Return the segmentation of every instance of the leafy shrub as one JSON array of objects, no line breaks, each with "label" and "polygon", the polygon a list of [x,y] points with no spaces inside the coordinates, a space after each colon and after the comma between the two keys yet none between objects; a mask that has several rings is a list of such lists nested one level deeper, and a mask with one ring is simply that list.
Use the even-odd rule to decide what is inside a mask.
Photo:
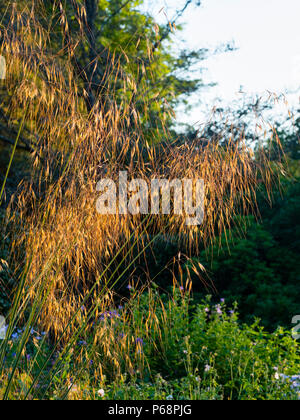
[{"label": "leafy shrub", "polygon": [[[208,298],[200,304],[195,304],[183,288],[174,288],[173,296],[160,296],[156,288],[131,301],[126,307],[100,315],[88,333],[70,347],[70,352],[63,354],[53,353],[51,342],[33,329],[29,341],[18,362],[10,392],[11,398],[36,398],[61,399],[67,396],[71,399],[156,399],[161,400],[228,399],[250,400],[257,399],[298,399],[300,390],[299,377],[300,355],[298,343],[292,338],[291,333],[280,328],[273,334],[267,332],[256,322],[251,326],[239,324],[237,308],[230,310],[223,301],[215,306]],[[10,341],[0,388],[0,395],[4,395],[9,373],[16,360],[19,342],[22,338],[23,330],[18,330]],[[51,366],[60,360],[62,364],[55,371]],[[40,372],[40,366],[44,366],[44,371]]]},{"label": "leafy shrub", "polygon": [[[273,334],[268,333],[256,322],[250,326],[239,324],[236,310],[229,311],[225,304],[212,305],[209,301],[194,306],[190,305],[182,290],[177,290],[171,300],[164,297],[164,303],[158,306],[154,315],[160,326],[159,331],[155,323],[143,338],[144,343],[143,350],[151,373],[155,372],[172,383],[185,381],[195,384],[190,388],[194,390],[201,381],[201,391],[196,395],[200,398],[201,393],[208,389],[214,389],[214,397],[221,394],[223,398],[240,399],[266,399],[283,398],[283,391],[291,396],[290,384],[280,381],[278,374],[296,374],[299,369],[299,348],[289,333],[280,328]],[[152,305],[153,295],[145,295],[135,309],[133,316],[139,326],[144,325],[149,313],[149,309]],[[172,390],[171,395],[181,396],[180,392]]]}]

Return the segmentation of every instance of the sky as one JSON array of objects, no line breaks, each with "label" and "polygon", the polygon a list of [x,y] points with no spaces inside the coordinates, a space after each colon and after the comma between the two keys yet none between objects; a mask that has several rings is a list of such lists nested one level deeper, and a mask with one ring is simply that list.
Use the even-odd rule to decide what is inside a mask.
[{"label": "sky", "polygon": [[[182,46],[184,41],[187,47],[194,49],[207,47],[213,50],[219,45],[233,42],[238,49],[233,52],[218,54],[200,64],[206,68],[202,76],[206,82],[217,82],[217,87],[199,92],[195,98],[191,99],[195,105],[190,113],[177,116],[182,121],[195,122],[202,118],[204,110],[210,109],[217,104],[217,98],[221,99],[222,103],[228,103],[240,97],[241,88],[247,95],[263,94],[269,91],[279,94],[289,92],[288,97],[291,107],[299,104],[299,93],[290,93],[298,90],[300,79],[300,32],[299,28],[300,8],[300,0],[202,0],[201,7],[189,7],[181,21],[185,23],[184,31],[175,33],[174,38],[175,44]],[[165,14],[172,20],[174,8],[183,4],[184,0],[157,0],[153,2],[149,1],[149,6],[155,19],[160,22],[166,19]],[[201,105],[195,104],[200,100]],[[159,13],[163,6],[164,10]]]}]

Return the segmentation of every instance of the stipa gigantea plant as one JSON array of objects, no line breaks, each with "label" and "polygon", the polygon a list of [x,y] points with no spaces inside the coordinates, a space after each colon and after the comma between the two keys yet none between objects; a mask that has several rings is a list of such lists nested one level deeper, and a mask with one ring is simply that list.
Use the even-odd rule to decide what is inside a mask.
[{"label": "stipa gigantea plant", "polygon": [[[51,35],[41,26],[33,12],[26,9],[23,13],[17,8],[12,11],[10,23],[4,28],[2,49],[14,58],[8,63],[6,86],[6,101],[2,107],[8,118],[12,121],[17,118],[24,103],[28,108],[28,117],[25,130],[30,132],[33,164],[32,181],[21,190],[13,201],[8,217],[15,230],[12,234],[13,252],[12,257],[14,266],[23,265],[24,258],[31,261],[31,267],[27,277],[28,285],[28,295],[34,300],[36,293],[36,280],[53,254],[57,255],[56,262],[48,274],[51,288],[39,318],[43,329],[53,329],[57,335],[63,332],[77,309],[79,300],[88,295],[97,278],[101,278],[100,290],[107,284],[110,274],[104,270],[120,249],[125,265],[130,263],[135,254],[129,240],[133,235],[140,252],[149,242],[149,238],[161,233],[168,223],[167,235],[176,237],[188,253],[197,252],[200,244],[208,245],[212,242],[216,234],[221,235],[230,225],[236,213],[241,210],[245,213],[256,210],[255,194],[258,186],[263,183],[269,192],[277,174],[262,149],[257,158],[243,140],[228,139],[225,146],[213,141],[204,146],[201,140],[182,145],[170,138],[170,134],[165,127],[163,146],[154,144],[143,130],[142,117],[131,98],[127,99],[126,94],[132,88],[133,78],[126,77],[118,59],[112,56],[101,98],[92,110],[87,110],[80,94],[80,81],[74,75],[73,58],[75,41],[58,56],[51,52]],[[170,179],[178,178],[203,179],[205,183],[205,218],[202,227],[191,228],[186,226],[184,217],[174,216],[152,216],[152,222],[146,231],[139,229],[144,216],[101,216],[96,214],[95,205],[96,198],[95,187],[100,178],[107,177],[117,180],[120,170],[128,170],[129,177],[149,179],[153,177]],[[116,94],[116,78],[122,80],[124,93],[120,100]],[[100,291],[97,287],[91,298],[96,299]],[[59,242],[61,246],[59,253],[56,246]],[[143,106],[147,108],[147,95]],[[76,247],[70,247],[70,243],[76,243]]]},{"label": "stipa gigantea plant", "polygon": [[[74,362],[81,362],[81,354],[74,354],[74,346],[81,334],[86,334],[89,324],[99,310],[99,306],[102,305],[102,311],[106,313],[105,302],[109,305],[108,299],[98,300],[84,317],[77,317],[79,308],[73,318],[74,324],[71,319],[67,328],[72,332],[68,333],[69,340],[65,342],[66,331],[59,337],[53,349],[37,372],[32,371],[45,340],[40,345],[38,351],[30,367],[25,371],[19,373],[19,364],[29,340],[31,330],[36,323],[51,288],[51,282],[48,276],[55,260],[60,251],[59,245],[50,262],[45,261],[45,268],[35,283],[35,299],[33,305],[30,303],[26,280],[31,265],[25,270],[21,279],[10,316],[10,322],[6,340],[1,346],[1,374],[4,385],[2,392],[2,398],[28,398],[33,399],[37,392],[35,386],[39,384],[41,380],[46,384],[46,391],[41,395],[46,396],[47,392],[60,377],[61,372],[65,372],[64,366],[71,356]],[[121,364],[120,360],[124,359],[128,365],[127,372],[134,371],[130,348],[130,340],[126,345],[123,339],[120,354],[116,349],[115,342],[115,331],[106,327],[97,329],[97,338],[103,345],[107,360],[111,361],[110,368],[114,366],[120,376]],[[19,343],[12,368],[6,379],[3,371],[4,363],[4,357],[7,353],[12,334],[22,316],[24,316],[25,328]],[[66,398],[73,388],[63,375],[59,382],[60,386],[57,390],[59,398]],[[48,366],[51,359],[58,350],[58,357],[45,379],[45,370]],[[143,365],[142,355],[136,353],[137,359],[135,363],[139,363],[141,374]],[[95,289],[96,283],[80,305],[85,305]],[[67,370],[69,379],[71,374],[76,377],[82,374],[82,368],[77,372]],[[109,291],[109,282],[102,290],[103,295]],[[137,258],[131,262],[133,266]],[[110,279],[114,278],[115,270]],[[131,268],[127,267],[124,273]],[[123,276],[119,276],[116,282]],[[112,353],[113,346],[115,349]],[[21,304],[23,296],[23,304]]]},{"label": "stipa gigantea plant", "polygon": [[[36,324],[51,288],[48,275],[52,265],[59,251],[59,247],[53,258],[46,265],[44,271],[41,275],[43,279],[42,283],[37,281],[38,286],[33,305],[25,298],[26,303],[20,308],[22,294],[29,296],[26,287],[26,277],[30,267],[23,273],[10,315],[10,322],[6,338],[0,347],[1,363],[0,373],[4,382],[3,399],[15,398],[15,392],[19,392],[19,398],[33,398],[38,384],[42,381],[46,389],[42,395],[43,398],[56,381],[60,378],[59,398],[66,398],[71,389],[66,382],[66,377],[61,374],[65,372],[63,367],[71,357],[74,363],[81,362],[81,354],[73,351],[79,338],[83,334],[87,335],[91,321],[95,319],[100,307],[105,311],[107,305],[112,304],[105,296],[109,291],[135,263],[139,256],[136,257],[120,276],[115,279],[116,269],[112,274],[106,286],[102,288],[101,294],[90,309],[82,316],[80,312],[91,296],[100,279],[95,284],[84,299],[80,302],[79,307],[63,333],[58,337],[55,345],[45,360],[36,372],[32,372],[32,367],[37,359],[44,341],[39,345],[37,353],[30,367],[25,373],[27,380],[26,386],[22,381],[21,394],[18,386],[14,384],[18,377],[18,365],[28,343],[31,330]],[[105,358],[120,372],[121,364],[116,360],[124,358],[129,370],[133,370],[132,361],[124,351],[116,357],[117,353],[112,354],[112,348],[116,338],[114,332],[105,326],[96,330],[96,336],[101,337],[101,343],[105,352]],[[8,350],[8,344],[11,339],[13,330],[23,313],[26,320],[24,331],[21,336],[14,362],[7,379],[5,379],[3,370],[4,366],[4,357]],[[68,378],[72,371],[72,376],[81,375],[83,367],[78,372],[67,370]],[[56,360],[49,369],[49,363],[56,354]],[[138,360],[142,371],[143,363],[138,353]],[[114,263],[113,259],[107,269]],[[96,342],[88,343],[93,346]]]},{"label": "stipa gigantea plant", "polygon": [[[80,316],[79,307],[67,326],[70,331],[69,335],[64,331],[62,335],[57,338],[56,344],[36,372],[33,369],[44,341],[40,345],[33,361],[26,371],[20,371],[19,363],[23,355],[33,325],[35,325],[46,302],[53,278],[48,276],[61,251],[59,244],[50,261],[45,261],[45,267],[40,276],[43,281],[36,280],[35,298],[33,306],[26,286],[30,286],[33,282],[26,283],[26,278],[30,269],[30,264],[24,272],[19,287],[11,314],[11,322],[7,338],[0,349],[2,362],[1,376],[4,387],[1,397],[5,399],[19,398],[24,399],[45,398],[55,390],[55,398],[63,399],[68,398],[91,398],[91,392],[88,384],[80,385],[84,372],[90,369],[89,360],[101,347],[103,352],[100,364],[97,359],[97,366],[93,371],[93,376],[90,380],[90,387],[95,387],[94,381],[105,385],[107,379],[104,372],[124,383],[123,371],[134,377],[143,377],[145,368],[149,372],[148,362],[149,355],[144,355],[142,344],[144,339],[154,343],[154,351],[168,362],[168,353],[173,345],[185,329],[179,324],[181,330],[174,330],[173,323],[178,315],[183,316],[186,323],[188,316],[183,312],[184,306],[177,307],[176,303],[169,301],[168,307],[162,302],[153,297],[151,291],[148,298],[148,309],[146,313],[141,311],[141,316],[137,316],[140,307],[136,302],[141,296],[133,296],[135,302],[133,308],[134,312],[131,323],[131,329],[127,331],[123,327],[130,323],[126,312],[121,316],[122,330],[116,324],[120,319],[106,316],[106,308],[111,302],[107,299],[95,301],[88,313]],[[16,359],[7,377],[3,367],[3,357],[7,351],[7,346],[16,322],[25,310],[29,310],[24,317],[28,319],[17,349]],[[187,355],[187,370],[191,376],[193,369],[190,358],[190,349],[187,337],[182,343]],[[101,304],[102,322],[93,332],[90,322],[96,318]],[[81,335],[88,337],[85,349],[77,350],[75,345]],[[80,304],[85,306],[97,285],[97,281]],[[110,275],[109,280],[117,282],[123,277],[124,272],[114,280],[117,269]],[[103,295],[108,293],[113,284],[109,282],[101,290]],[[194,392],[189,384],[189,391],[191,398],[195,397]],[[55,354],[56,360],[51,367],[50,362]],[[138,260],[138,256],[130,262],[132,266]],[[22,294],[24,295],[23,306],[20,308]],[[145,225],[144,232],[148,229],[150,225]],[[64,341],[64,335],[68,336],[67,342]],[[124,243],[123,248],[130,244],[130,240],[128,244]],[[71,362],[79,367],[75,369]],[[45,385],[41,390],[37,386]],[[131,253],[129,249],[125,258]],[[30,306],[26,309],[26,301]],[[67,255],[66,249],[63,255]],[[131,269],[127,267],[125,272]],[[189,290],[188,284],[185,290]],[[180,291],[183,295],[186,291]]]}]

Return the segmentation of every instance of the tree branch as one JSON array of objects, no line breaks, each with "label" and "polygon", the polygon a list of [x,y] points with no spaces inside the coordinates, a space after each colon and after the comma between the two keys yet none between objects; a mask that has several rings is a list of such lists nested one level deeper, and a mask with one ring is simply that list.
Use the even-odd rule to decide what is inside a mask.
[{"label": "tree branch", "polygon": [[[108,23],[110,21],[121,12],[121,10],[127,6],[130,2],[132,0],[127,0],[111,15],[110,15],[108,20],[103,22],[101,26],[99,32],[98,30],[97,35],[101,34],[103,30],[104,25]],[[105,17],[103,17],[103,20],[105,20]]]},{"label": "tree branch", "polygon": [[181,17],[192,2],[194,0],[187,0],[186,3],[182,9],[178,11],[172,21],[167,24],[165,33],[164,33],[158,41],[153,45],[152,50],[152,55],[158,47],[168,36],[171,30],[171,27],[176,24],[176,21]]},{"label": "tree branch", "polygon": [[[179,17],[181,17],[186,9],[191,4],[193,0],[187,0],[185,6],[178,12],[177,13],[171,24],[169,22],[166,28],[166,30],[162,35],[159,40],[156,41],[153,45],[151,49],[151,55],[153,55],[159,46],[168,36],[171,30],[171,26],[174,25]],[[142,71],[144,72],[140,72],[138,79],[137,86],[141,86],[140,85],[146,73],[146,71]],[[130,103],[131,104],[133,103],[137,96],[137,89],[133,94],[131,98]],[[146,59],[148,60],[144,62],[144,67],[146,67],[150,65],[150,59]]]}]

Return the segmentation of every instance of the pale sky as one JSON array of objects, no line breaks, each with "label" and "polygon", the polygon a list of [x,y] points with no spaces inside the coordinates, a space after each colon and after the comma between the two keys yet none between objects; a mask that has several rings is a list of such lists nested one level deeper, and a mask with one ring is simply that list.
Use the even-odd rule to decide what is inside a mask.
[{"label": "pale sky", "polygon": [[[203,73],[204,81],[218,83],[217,87],[199,93],[203,105],[194,107],[192,112],[188,116],[178,115],[180,120],[197,121],[205,104],[210,108],[214,106],[215,98],[219,97],[226,102],[238,98],[240,87],[248,94],[263,93],[269,91],[279,94],[298,89],[300,80],[300,0],[202,0],[202,6],[198,8],[192,7],[186,11],[182,21],[186,23],[184,32],[175,33],[176,42],[181,44],[184,39],[188,47],[196,49],[206,47],[214,49],[220,44],[234,41],[237,51],[218,55],[210,58],[203,63],[207,70]],[[158,13],[163,6],[168,17],[172,20],[174,8],[184,4],[185,0],[158,0],[154,2],[150,0],[149,6],[154,17],[161,22],[165,19],[164,12]],[[299,94],[287,96],[293,105],[299,104]]]}]

